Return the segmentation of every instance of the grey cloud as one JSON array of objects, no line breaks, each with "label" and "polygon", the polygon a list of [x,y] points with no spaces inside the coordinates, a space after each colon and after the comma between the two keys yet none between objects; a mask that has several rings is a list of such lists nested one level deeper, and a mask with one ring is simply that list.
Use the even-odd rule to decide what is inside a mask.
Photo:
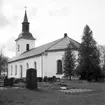
[{"label": "grey cloud", "polygon": [[33,7],[30,11],[31,15],[35,16],[38,10],[36,7]]},{"label": "grey cloud", "polygon": [[11,37],[7,42],[5,46],[8,50],[15,52],[15,37]]},{"label": "grey cloud", "polygon": [[0,0],[0,9],[3,4],[3,0]]},{"label": "grey cloud", "polygon": [[0,53],[2,49],[3,50],[4,47],[5,49],[5,45],[1,43],[0,44]]},{"label": "grey cloud", "polygon": [[67,7],[64,7],[60,9],[57,9],[49,11],[49,15],[52,16],[66,16],[70,14],[71,10]]},{"label": "grey cloud", "polygon": [[6,26],[10,23],[9,22],[5,16],[1,13],[0,14],[0,27]]},{"label": "grey cloud", "polygon": [[52,2],[56,3],[60,3],[63,4],[61,3],[65,4],[64,3],[68,4],[71,0],[52,0]]},{"label": "grey cloud", "polygon": [[2,9],[3,5],[4,5],[2,0],[0,0],[0,27],[7,26],[9,24],[9,20],[6,18],[2,12]]},{"label": "grey cloud", "polygon": [[17,15],[13,16],[13,20],[15,20],[15,21],[19,19],[19,16],[15,16]]}]

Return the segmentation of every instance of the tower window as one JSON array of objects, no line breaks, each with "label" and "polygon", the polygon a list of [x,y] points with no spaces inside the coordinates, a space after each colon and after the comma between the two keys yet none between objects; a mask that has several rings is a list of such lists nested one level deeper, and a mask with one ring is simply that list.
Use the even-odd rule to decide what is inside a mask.
[{"label": "tower window", "polygon": [[15,75],[17,75],[17,65],[15,65]]},{"label": "tower window", "polygon": [[27,44],[26,47],[26,51],[29,51],[29,44]]},{"label": "tower window", "polygon": [[24,77],[23,76],[23,68],[21,64],[20,66],[20,78]]},{"label": "tower window", "polygon": [[27,63],[26,67],[27,66],[26,68],[29,69],[29,64]]},{"label": "tower window", "polygon": [[20,45],[18,45],[18,51],[20,51]]},{"label": "tower window", "polygon": [[13,75],[13,66],[11,66],[11,75]]},{"label": "tower window", "polygon": [[38,63],[34,62],[34,68],[37,69],[37,64]]}]

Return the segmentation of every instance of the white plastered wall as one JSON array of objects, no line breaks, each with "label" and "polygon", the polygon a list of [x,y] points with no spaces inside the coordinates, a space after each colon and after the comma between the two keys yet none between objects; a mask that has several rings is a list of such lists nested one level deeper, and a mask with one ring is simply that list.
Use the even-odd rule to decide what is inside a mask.
[{"label": "white plastered wall", "polygon": [[60,51],[58,52],[48,52],[46,56],[45,54],[43,57],[43,76],[47,76],[50,77],[54,76],[62,78],[61,77],[64,75],[56,75],[57,71],[57,60],[62,60],[62,56],[64,55],[64,51]]},{"label": "white plastered wall", "polygon": [[[41,55],[43,56],[38,56],[31,58],[15,62],[11,63],[8,64],[8,75],[9,79],[11,77],[20,78],[20,65],[22,65],[23,69],[23,77],[26,77],[27,63],[29,64],[29,68],[34,68],[34,63],[36,60],[37,66],[37,76],[40,77],[48,76],[49,77],[55,76],[59,78],[62,78],[63,74],[62,75],[58,74],[56,74],[57,72],[57,60],[62,60],[62,58],[64,55],[64,51],[58,51],[56,52],[46,52],[48,53]],[[77,57],[78,55],[78,51],[74,51],[74,53],[76,56],[77,59],[79,57]],[[15,65],[17,65],[17,75],[15,75]],[[11,66],[13,66],[13,72],[12,74],[14,75],[11,75]]]},{"label": "white plastered wall", "polygon": [[[11,63],[8,64],[8,77],[10,78],[11,77],[20,78],[21,73],[20,68],[20,66],[21,64],[23,69],[21,70],[23,71],[22,74],[23,74],[22,77],[26,77],[27,63],[29,64],[29,68],[34,68],[34,62],[38,63],[37,64],[37,76],[40,77],[41,77],[41,58],[42,57],[39,56],[35,57],[23,60]],[[17,75],[15,75],[15,65],[17,65]],[[13,66],[13,72],[11,76],[11,73],[11,66]]]},{"label": "white plastered wall", "polygon": [[[30,49],[35,48],[35,40],[31,40],[21,39],[17,41],[16,42],[16,56],[20,55],[21,54],[26,51],[26,45],[29,44],[29,47]],[[18,51],[18,45],[20,45],[20,51]]]},{"label": "white plastered wall", "polygon": [[[56,52],[47,52],[47,56],[46,54],[44,55],[43,56],[43,77],[46,76],[50,77],[55,76],[59,78],[62,78],[63,76],[63,74],[57,74],[57,60],[62,60],[62,66],[63,64],[63,60],[62,59],[64,55],[64,51],[58,51]],[[78,57],[78,51],[73,51],[77,60]],[[62,68],[62,70],[63,70],[63,69]]]}]

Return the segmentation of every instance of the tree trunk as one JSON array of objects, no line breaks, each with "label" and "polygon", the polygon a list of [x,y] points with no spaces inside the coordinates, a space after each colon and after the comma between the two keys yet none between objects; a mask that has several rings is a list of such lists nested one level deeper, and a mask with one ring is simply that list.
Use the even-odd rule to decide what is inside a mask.
[{"label": "tree trunk", "polygon": [[69,77],[69,80],[71,80],[71,74]]},{"label": "tree trunk", "polygon": [[1,69],[0,71],[0,79],[1,77]]}]

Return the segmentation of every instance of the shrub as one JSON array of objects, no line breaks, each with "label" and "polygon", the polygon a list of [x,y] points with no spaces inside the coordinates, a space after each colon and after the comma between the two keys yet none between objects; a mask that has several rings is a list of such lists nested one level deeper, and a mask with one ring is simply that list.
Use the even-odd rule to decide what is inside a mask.
[{"label": "shrub", "polygon": [[40,82],[42,82],[43,78],[42,80],[42,77],[37,77],[37,81]]},{"label": "shrub", "polygon": [[44,82],[56,82],[56,76],[49,77],[45,76],[44,78]]},{"label": "shrub", "polygon": [[8,80],[7,76],[4,80],[4,86],[13,86],[14,80],[14,78],[9,78]]},{"label": "shrub", "polygon": [[27,70],[26,77],[26,88],[31,89],[37,89],[37,71],[34,69],[31,68]]},{"label": "shrub", "polygon": [[48,77],[47,80],[49,82],[53,82],[53,78],[52,77]]},{"label": "shrub", "polygon": [[60,82],[60,78],[56,78],[56,82]]},{"label": "shrub", "polygon": [[26,78],[18,79],[20,78],[16,79],[15,78],[14,83],[20,83],[18,82],[25,83],[26,83]]},{"label": "shrub", "polygon": [[44,76],[44,82],[48,82],[48,80],[47,76]]},{"label": "shrub", "polygon": [[53,82],[56,82],[57,79],[56,76],[53,76],[52,78]]}]

